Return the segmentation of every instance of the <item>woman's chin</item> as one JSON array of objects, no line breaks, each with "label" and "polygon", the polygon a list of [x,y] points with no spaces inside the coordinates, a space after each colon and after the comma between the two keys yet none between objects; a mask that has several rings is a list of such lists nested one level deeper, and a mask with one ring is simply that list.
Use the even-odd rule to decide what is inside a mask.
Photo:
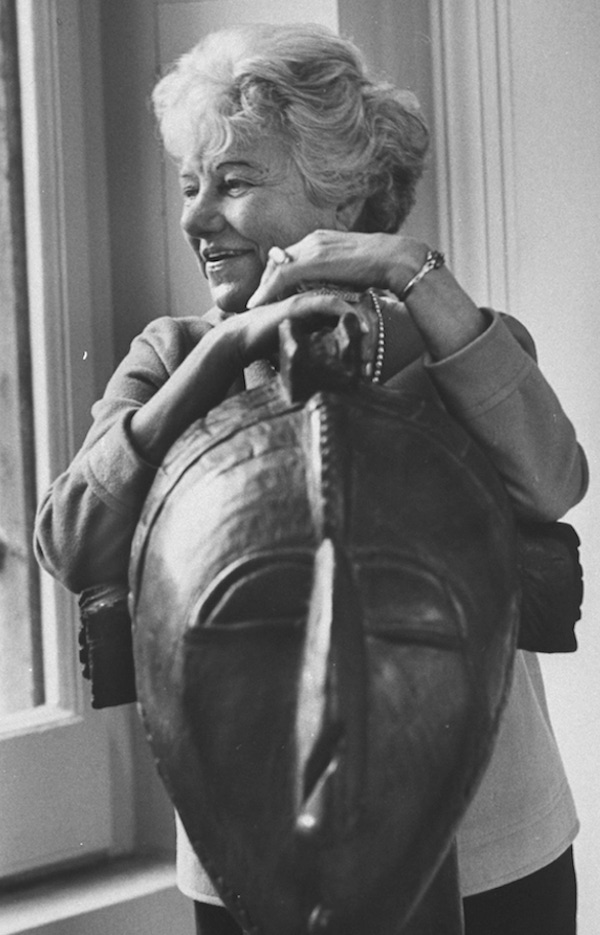
[{"label": "woman's chin", "polygon": [[209,283],[212,297],[215,303],[221,310],[227,314],[237,314],[246,311],[248,300],[255,290],[257,286],[251,286],[234,283],[226,283],[223,282],[215,284]]}]

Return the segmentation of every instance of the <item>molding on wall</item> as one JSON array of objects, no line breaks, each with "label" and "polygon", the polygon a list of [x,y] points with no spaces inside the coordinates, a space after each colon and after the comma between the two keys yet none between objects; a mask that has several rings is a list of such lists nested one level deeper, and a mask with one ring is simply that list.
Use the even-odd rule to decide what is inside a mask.
[{"label": "molding on wall", "polygon": [[430,0],[434,110],[436,131],[434,142],[440,210],[440,235],[451,265],[458,279],[478,303],[509,311],[517,272],[517,242],[515,197],[512,74],[510,54],[510,0],[489,0],[484,4],[474,0]]},{"label": "molding on wall", "polygon": [[[91,362],[84,360],[84,352],[94,348],[88,217],[86,213],[83,120],[78,9],[71,0],[50,0],[45,4],[19,0],[18,11],[22,100],[28,279],[38,494],[41,498],[53,478],[66,467],[84,435],[94,397]],[[80,715],[83,709],[83,695],[77,667],[76,618],[72,599],[46,575],[41,575],[44,644],[45,674],[46,703]],[[73,660],[72,665],[57,660]]]}]

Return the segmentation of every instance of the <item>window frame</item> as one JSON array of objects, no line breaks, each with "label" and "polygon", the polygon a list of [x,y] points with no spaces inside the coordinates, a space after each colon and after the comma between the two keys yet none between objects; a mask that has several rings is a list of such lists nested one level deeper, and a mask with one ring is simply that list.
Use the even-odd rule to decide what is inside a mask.
[{"label": "window frame", "polygon": [[[102,103],[99,61],[89,54],[92,44],[85,36],[95,29],[97,57],[99,20],[96,4],[82,4],[76,0],[17,0],[23,131],[28,280],[38,495],[42,496],[52,479],[65,468],[81,443],[90,420],[89,411],[113,366],[108,247],[95,249],[95,241],[107,245],[106,178],[101,140]],[[42,633],[45,679],[45,704],[3,719],[0,725],[0,757],[3,779],[0,789],[0,878],[4,883],[61,866],[132,851],[135,843],[134,774],[132,755],[134,725],[130,710],[93,712],[79,670],[77,645],[78,615],[76,599],[42,571],[41,576]]]}]

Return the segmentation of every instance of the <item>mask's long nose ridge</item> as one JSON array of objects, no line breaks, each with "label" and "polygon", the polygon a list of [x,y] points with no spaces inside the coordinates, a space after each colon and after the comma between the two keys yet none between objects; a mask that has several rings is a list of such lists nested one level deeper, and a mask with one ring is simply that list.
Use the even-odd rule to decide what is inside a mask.
[{"label": "mask's long nose ridge", "polygon": [[358,819],[365,786],[367,748],[367,696],[365,650],[362,607],[352,568],[344,549],[327,537],[317,549],[298,693],[296,724],[296,825],[299,832],[309,836],[323,832],[343,833],[351,829]]}]

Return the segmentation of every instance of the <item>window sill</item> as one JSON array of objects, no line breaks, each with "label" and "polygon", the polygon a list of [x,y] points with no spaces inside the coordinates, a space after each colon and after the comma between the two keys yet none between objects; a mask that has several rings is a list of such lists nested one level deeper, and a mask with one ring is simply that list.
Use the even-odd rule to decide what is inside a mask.
[{"label": "window sill", "polygon": [[96,922],[100,931],[116,931],[107,925],[108,916],[116,914],[127,921],[127,925],[119,930],[123,932],[153,931],[152,919],[157,923],[157,932],[163,931],[164,920],[159,917],[166,913],[171,935],[192,932],[191,901],[180,895],[176,888],[173,857],[155,856],[119,859],[97,868],[81,870],[2,895],[0,910],[0,935],[34,935],[61,935],[73,932],[94,932]]}]

